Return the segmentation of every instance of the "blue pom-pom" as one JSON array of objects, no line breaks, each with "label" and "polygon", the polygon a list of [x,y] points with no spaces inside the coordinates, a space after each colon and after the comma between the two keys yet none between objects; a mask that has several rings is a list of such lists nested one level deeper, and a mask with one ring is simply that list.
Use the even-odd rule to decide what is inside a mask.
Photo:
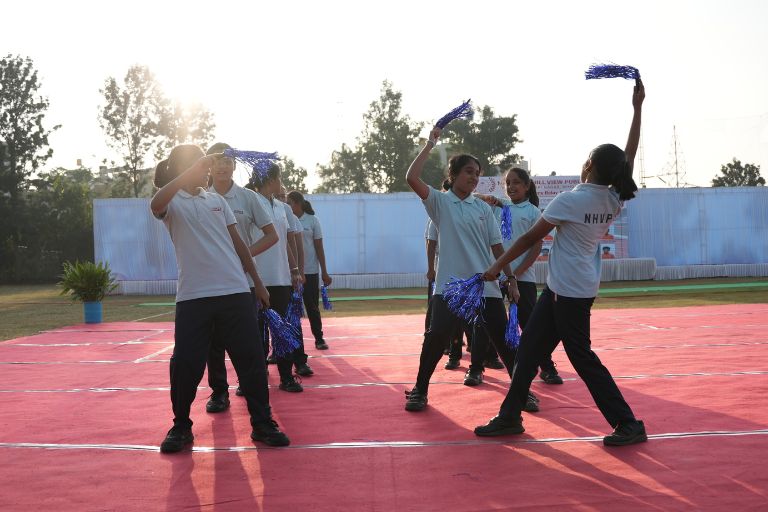
[{"label": "blue pom-pom", "polygon": [[278,152],[269,152],[249,151],[233,149],[229,148],[224,150],[223,154],[227,157],[232,158],[246,166],[252,169],[254,173],[263,179],[271,167],[279,158]]},{"label": "blue pom-pom", "polygon": [[513,232],[512,227],[512,218],[511,207],[506,204],[502,206],[501,217],[501,232],[503,240],[511,240]]},{"label": "blue pom-pom", "polygon": [[484,282],[482,278],[482,274],[476,274],[471,277],[463,280],[453,277],[443,286],[443,297],[450,311],[470,324],[476,322],[481,319],[482,311],[484,307]]},{"label": "blue pom-pom", "polygon": [[331,301],[328,295],[328,293],[327,286],[323,285],[322,287],[321,285],[321,292],[322,302],[324,310],[329,311],[333,309]]},{"label": "blue pom-pom", "polygon": [[469,99],[460,105],[452,110],[437,121],[435,125],[438,128],[442,129],[452,121],[459,118],[472,119],[474,112],[471,103],[471,99]]},{"label": "blue pom-pom", "polygon": [[632,66],[624,66],[613,64],[592,64],[585,73],[586,79],[621,78],[637,80],[641,77],[638,69]]},{"label": "blue pom-pom", "polygon": [[287,322],[275,311],[271,309],[267,309],[264,313],[267,325],[269,326],[273,355],[277,358],[285,358],[300,346],[299,333],[292,325]]},{"label": "blue pom-pom", "polygon": [[301,318],[303,315],[303,288],[300,286],[298,290],[292,290],[291,297],[287,310],[285,319],[290,324],[299,330],[301,323]]},{"label": "blue pom-pom", "polygon": [[509,312],[509,317],[505,334],[505,342],[510,348],[515,349],[519,346],[520,340],[520,336],[517,311],[517,305],[513,303],[510,303]]}]

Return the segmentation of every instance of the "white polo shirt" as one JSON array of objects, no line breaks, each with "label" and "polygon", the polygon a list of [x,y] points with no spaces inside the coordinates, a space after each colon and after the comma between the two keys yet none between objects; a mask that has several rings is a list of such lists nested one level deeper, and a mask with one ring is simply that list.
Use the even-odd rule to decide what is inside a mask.
[{"label": "white polo shirt", "polygon": [[[427,213],[438,229],[438,243],[441,255],[437,272],[435,294],[442,294],[443,285],[452,277],[466,279],[475,274],[484,272],[495,260],[491,253],[490,246],[501,243],[501,233],[490,206],[471,194],[462,201],[451,191],[442,193],[429,186],[429,196],[423,202]],[[494,281],[485,282],[484,297],[502,298],[498,282]]]},{"label": "white polo shirt", "polygon": [[315,248],[314,241],[322,239],[322,231],[320,223],[316,216],[306,213],[304,213],[299,219],[303,229],[302,236],[304,255],[304,270],[305,274],[320,274],[320,269],[319,262]]},{"label": "white polo shirt", "polygon": [[[516,240],[530,229],[537,221],[541,216],[541,211],[527,200],[517,204],[508,199],[500,198],[501,202],[511,208],[511,212],[512,224],[511,222],[512,234],[511,239],[502,241],[505,250],[509,249]],[[518,281],[529,282],[535,282],[535,272],[532,264],[526,271],[516,277]],[[510,266],[513,272],[525,259],[531,250],[529,250],[511,262]],[[494,212],[498,222],[501,226],[501,208],[494,208]]]},{"label": "white polo shirt", "polygon": [[[254,258],[260,278],[265,286],[291,286],[291,281],[290,269],[287,254],[287,238],[289,230],[289,223],[283,203],[275,199],[269,200],[263,195],[257,192],[256,197],[261,205],[270,216],[278,236],[278,242],[268,249]],[[263,237],[263,233],[259,231],[255,233],[257,241]]]},{"label": "white polo shirt", "polygon": [[292,208],[286,203],[281,202],[283,205],[286,213],[286,218],[288,219],[289,227],[288,231],[291,233],[299,233],[303,231],[303,229],[298,217],[294,214]]},{"label": "white polo shirt", "polygon": [[554,293],[573,298],[594,298],[598,292],[601,274],[600,240],[620,212],[622,204],[614,190],[607,186],[582,183],[570,191],[559,194],[549,203],[542,216],[546,221],[556,226],[553,244],[549,256],[547,285]]},{"label": "white polo shirt", "polygon": [[[256,192],[242,187],[233,182],[229,190],[225,194],[220,194],[226,201],[233,212],[237,222],[236,229],[247,246],[250,247],[259,239],[263,236],[261,229],[268,225],[272,224],[272,218],[258,200]],[[254,284],[250,276],[246,273],[247,281],[252,288]],[[207,191],[211,193],[218,193],[212,185]],[[260,232],[260,236],[256,235]]]},{"label": "white polo shirt", "polygon": [[176,302],[206,297],[211,297],[250,292],[249,285],[240,260],[226,226],[236,224],[235,216],[225,200],[217,194],[210,193],[201,188],[198,195],[191,195],[183,190],[179,190],[169,203],[165,214],[160,217],[168,230],[175,248],[178,271]]}]

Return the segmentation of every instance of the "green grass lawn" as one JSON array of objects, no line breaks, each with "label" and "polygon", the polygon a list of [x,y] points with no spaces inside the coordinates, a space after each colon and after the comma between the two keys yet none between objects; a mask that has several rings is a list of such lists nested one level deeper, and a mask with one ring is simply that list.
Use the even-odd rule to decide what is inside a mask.
[{"label": "green grass lawn", "polygon": [[[750,303],[768,303],[768,279],[716,279],[673,281],[641,281],[604,283],[600,288],[608,293],[596,301],[595,308],[643,308]],[[68,325],[81,323],[83,319],[82,305],[59,295],[59,289],[54,285],[33,285],[15,286],[1,285],[0,290],[0,340],[6,340]],[[141,306],[148,303],[173,303],[173,296],[111,296],[104,300],[104,321],[174,321],[174,306]],[[334,302],[334,311],[323,311],[324,318],[351,316],[402,314],[423,314],[427,311],[424,299],[389,299],[385,300],[353,300]],[[419,288],[401,289],[353,290],[330,289],[331,298],[398,295],[425,295],[425,289]],[[688,287],[692,285],[709,285],[714,284],[748,284],[742,287],[697,289]],[[652,290],[658,287],[672,287],[684,284],[685,290]],[[636,294],[631,290],[613,294],[608,290],[620,288],[637,289]]]}]

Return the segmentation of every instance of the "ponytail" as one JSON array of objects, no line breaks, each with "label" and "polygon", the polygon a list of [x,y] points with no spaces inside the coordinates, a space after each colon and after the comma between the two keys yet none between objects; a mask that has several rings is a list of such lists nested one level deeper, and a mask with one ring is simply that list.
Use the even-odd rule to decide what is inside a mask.
[{"label": "ponytail", "polygon": [[311,215],[315,215],[315,212],[312,207],[310,202],[304,198],[303,194],[298,191],[294,190],[287,194],[287,200],[300,205],[303,212]]},{"label": "ponytail", "polygon": [[590,155],[590,160],[592,164],[595,175],[595,183],[601,185],[607,185],[613,187],[619,196],[619,199],[623,201],[629,200],[635,197],[634,192],[638,190],[637,186],[632,177],[632,165],[627,161],[625,152],[613,144],[604,144],[594,149]]},{"label": "ponytail", "polygon": [[633,199],[635,196],[634,192],[638,190],[638,188],[632,177],[632,169],[629,163],[625,160],[622,167],[618,172],[614,174],[611,184],[618,194],[620,199],[624,201]]},{"label": "ponytail", "polygon": [[157,164],[155,169],[153,183],[155,187],[160,188],[164,187],[167,183],[171,181],[168,175],[168,160],[164,159]]},{"label": "ponytail", "polygon": [[539,198],[537,194],[535,182],[531,178],[530,182],[530,186],[528,190],[528,199],[531,204],[538,207],[540,203]]},{"label": "ponytail", "polygon": [[527,194],[527,198],[530,203],[535,206],[538,207],[540,203],[539,198],[537,194],[535,183],[531,178],[528,172],[524,169],[517,167],[513,167],[507,172],[515,172],[520,180],[528,187]]}]

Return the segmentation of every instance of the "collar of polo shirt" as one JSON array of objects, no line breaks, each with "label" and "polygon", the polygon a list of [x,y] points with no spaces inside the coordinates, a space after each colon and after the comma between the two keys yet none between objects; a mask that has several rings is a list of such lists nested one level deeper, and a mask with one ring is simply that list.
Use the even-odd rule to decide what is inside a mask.
[{"label": "collar of polo shirt", "polygon": [[463,200],[459,198],[455,194],[452,189],[446,192],[454,203],[461,202],[466,202],[470,204],[474,203],[474,202],[476,198],[473,193],[470,194]]}]

